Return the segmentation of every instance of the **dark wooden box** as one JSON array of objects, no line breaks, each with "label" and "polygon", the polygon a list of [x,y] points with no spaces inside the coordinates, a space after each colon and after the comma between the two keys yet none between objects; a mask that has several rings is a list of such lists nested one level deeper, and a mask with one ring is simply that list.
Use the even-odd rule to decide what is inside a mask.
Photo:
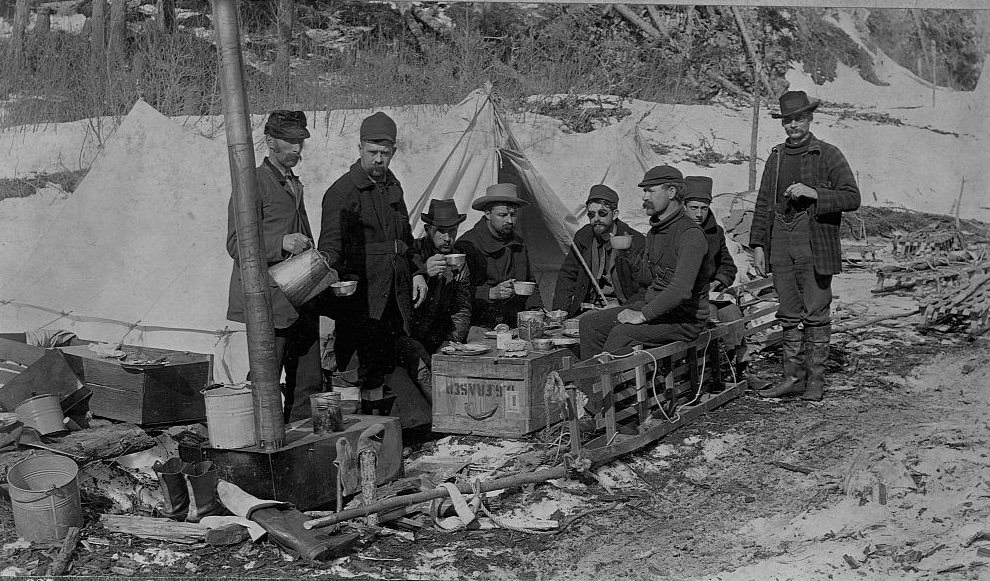
[{"label": "dark wooden box", "polygon": [[0,411],[12,412],[24,400],[42,394],[58,394],[64,411],[87,398],[89,391],[67,362],[63,354],[54,350],[29,345],[16,339],[0,338]]},{"label": "dark wooden box", "polygon": [[[90,403],[90,409],[94,415],[145,426],[188,423],[205,421],[205,404],[201,391],[210,383],[212,355],[127,345],[120,347],[127,355],[123,362],[116,359],[101,358],[86,345],[60,348],[72,368],[93,393]],[[163,365],[139,368],[125,366],[128,360],[153,360],[164,357],[169,361]]]},{"label": "dark wooden box", "polygon": [[340,432],[318,435],[312,433],[310,420],[301,420],[286,430],[286,442],[281,448],[271,451],[255,446],[231,450],[192,445],[180,442],[179,449],[180,458],[186,462],[209,460],[216,466],[221,478],[237,485],[248,493],[263,499],[273,499],[292,503],[302,511],[335,505],[336,499],[336,441],[347,437],[356,460],[358,456],[358,439],[364,430],[378,422],[385,427],[376,472],[378,486],[393,481],[403,475],[402,436],[398,418],[382,416],[345,415],[345,429]]}]

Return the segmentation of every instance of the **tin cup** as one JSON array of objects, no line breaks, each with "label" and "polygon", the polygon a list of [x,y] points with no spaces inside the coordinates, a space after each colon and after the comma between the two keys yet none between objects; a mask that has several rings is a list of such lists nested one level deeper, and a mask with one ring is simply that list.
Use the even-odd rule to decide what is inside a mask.
[{"label": "tin cup", "polygon": [[342,402],[340,393],[329,392],[310,395],[310,399],[313,434],[324,434],[342,431],[343,426]]}]

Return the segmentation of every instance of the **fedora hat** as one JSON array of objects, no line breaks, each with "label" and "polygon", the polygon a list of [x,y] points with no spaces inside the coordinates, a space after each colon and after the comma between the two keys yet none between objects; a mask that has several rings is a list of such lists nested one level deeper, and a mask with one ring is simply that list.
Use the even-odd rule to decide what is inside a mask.
[{"label": "fedora hat", "polygon": [[819,107],[820,103],[818,99],[809,98],[807,94],[803,91],[787,91],[779,97],[780,108],[780,112],[770,114],[773,118],[778,119],[794,116],[804,112],[811,112],[815,110]]},{"label": "fedora hat", "polygon": [[529,206],[528,202],[519,198],[517,185],[509,183],[499,183],[487,187],[485,196],[480,197],[473,201],[472,205],[472,209],[482,211],[493,205],[513,205],[519,207]]},{"label": "fedora hat", "polygon": [[445,228],[454,226],[464,221],[467,216],[458,212],[454,199],[431,199],[429,209],[427,213],[421,213],[421,217],[424,223],[438,227]]}]

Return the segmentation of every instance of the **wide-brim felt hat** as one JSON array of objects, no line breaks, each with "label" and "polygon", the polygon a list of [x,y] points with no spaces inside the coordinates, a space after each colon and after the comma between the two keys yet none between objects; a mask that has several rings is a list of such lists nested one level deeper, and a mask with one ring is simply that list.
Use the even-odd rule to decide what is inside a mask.
[{"label": "wide-brim felt hat", "polygon": [[472,203],[472,209],[482,211],[493,205],[513,205],[517,207],[529,206],[529,202],[519,198],[517,185],[509,183],[501,183],[489,186],[486,190],[486,195],[475,199]]},{"label": "wide-brim felt hat", "polygon": [[279,139],[305,139],[310,137],[310,133],[306,127],[307,123],[307,119],[304,111],[276,110],[271,112],[265,125],[264,134]]},{"label": "wide-brim felt hat", "polygon": [[709,204],[712,202],[713,181],[712,178],[705,176],[686,176],[684,179],[685,186],[683,199],[686,202],[690,200],[699,200]]},{"label": "wide-brim felt hat", "polygon": [[642,180],[636,187],[645,188],[667,183],[681,183],[683,180],[683,175],[680,171],[673,167],[668,165],[656,166],[646,172]]},{"label": "wide-brim felt hat", "polygon": [[787,91],[779,97],[780,112],[770,114],[773,118],[778,119],[788,117],[792,117],[801,113],[814,111],[820,106],[821,102],[817,99],[811,98],[803,91]]},{"label": "wide-brim felt hat", "polygon": [[424,223],[442,228],[451,227],[461,223],[467,218],[466,214],[460,214],[457,209],[455,200],[451,199],[431,199],[429,209],[427,213],[421,213],[421,217]]}]

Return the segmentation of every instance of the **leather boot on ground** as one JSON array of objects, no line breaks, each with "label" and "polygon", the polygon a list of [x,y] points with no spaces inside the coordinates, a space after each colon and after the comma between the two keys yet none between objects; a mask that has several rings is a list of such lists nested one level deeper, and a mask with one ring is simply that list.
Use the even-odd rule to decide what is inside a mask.
[{"label": "leather boot on ground", "polygon": [[192,513],[188,520],[190,522],[197,522],[204,516],[219,514],[222,510],[217,494],[218,472],[214,469],[212,461],[205,461],[190,464],[184,469],[184,473],[189,483],[191,494]]},{"label": "leather boot on ground", "polygon": [[830,325],[816,327],[805,327],[805,332],[807,387],[801,399],[812,401],[818,401],[822,400],[825,384],[825,367],[829,354],[829,348],[831,329]]},{"label": "leather boot on ground", "polygon": [[804,334],[801,329],[795,327],[784,329],[782,348],[783,380],[774,387],[769,389],[759,391],[757,395],[767,398],[775,398],[804,394],[806,387],[806,376]]},{"label": "leather boot on ground", "polygon": [[155,462],[153,469],[157,474],[160,487],[163,493],[165,504],[162,516],[179,521],[185,521],[188,512],[189,496],[185,478],[183,472],[189,465],[176,456],[164,462]]}]

